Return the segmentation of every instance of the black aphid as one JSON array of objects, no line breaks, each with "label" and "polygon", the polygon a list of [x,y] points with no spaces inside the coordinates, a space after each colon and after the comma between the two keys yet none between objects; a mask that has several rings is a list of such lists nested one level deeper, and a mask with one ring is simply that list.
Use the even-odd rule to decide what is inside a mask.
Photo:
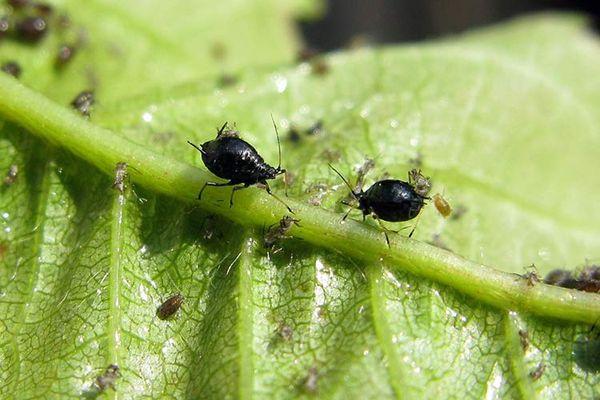
[{"label": "black aphid", "polygon": [[[387,179],[376,182],[365,191],[361,190],[354,190],[340,172],[336,170],[333,166],[329,165],[332,170],[338,174],[350,190],[352,195],[358,202],[357,208],[361,210],[363,214],[363,221],[369,214],[378,221],[398,222],[410,220],[416,217],[425,204],[425,200],[430,199],[422,194],[418,193],[412,184],[401,180],[395,180]],[[386,240],[389,246],[389,239],[387,233],[388,229],[379,223],[384,230]],[[344,221],[352,208],[344,216]]]},{"label": "black aphid", "polygon": [[156,314],[159,319],[164,320],[168,319],[174,315],[181,307],[185,298],[180,294],[175,294],[162,303],[157,309]]},{"label": "black aphid", "polygon": [[283,174],[287,171],[281,168],[281,149],[278,131],[274,121],[273,122],[277,138],[279,159],[279,165],[275,168],[266,163],[253,146],[239,137],[237,131],[227,130],[227,122],[218,130],[217,137],[198,146],[189,141],[187,142],[202,154],[202,159],[205,165],[212,173],[221,178],[230,180],[229,182],[221,183],[207,181],[200,190],[198,197],[200,201],[203,192],[207,186],[233,186],[230,198],[230,206],[233,206],[233,198],[236,191],[257,184],[262,184],[265,188],[267,193],[286,206],[289,211],[294,213],[284,202],[272,193],[267,180],[274,179],[279,175]]},{"label": "black aphid", "polygon": [[6,176],[5,176],[3,180],[3,184],[8,186],[14,184],[17,178],[19,170],[17,165],[16,164],[12,164],[9,168],[9,169]]},{"label": "black aphid", "polygon": [[125,188],[125,182],[127,178],[128,174],[127,169],[127,163],[123,162],[116,163],[115,172],[115,178],[112,187],[117,190],[123,195]]},{"label": "black aphid", "polygon": [[11,61],[4,63],[0,68],[2,71],[16,78],[19,78],[22,72],[21,66],[16,62],[12,61]]},{"label": "black aphid", "polygon": [[72,60],[74,56],[78,49],[74,46],[66,44],[62,44],[59,48],[56,56],[55,63],[56,67],[60,68],[66,65]]},{"label": "black aphid", "polygon": [[96,388],[99,392],[103,392],[109,387],[114,390],[116,390],[115,387],[116,380],[121,376],[120,374],[119,367],[114,364],[110,364],[106,369],[104,373],[96,378],[95,383]]},{"label": "black aphid", "polygon": [[596,293],[600,292],[600,268],[596,266],[590,266],[581,271],[577,277],[571,271],[558,269],[552,271],[548,273],[544,280],[545,283],[566,288],[574,289],[583,291]]},{"label": "black aphid", "polygon": [[89,117],[92,107],[95,102],[94,92],[90,90],[86,90],[78,94],[75,98],[71,103],[72,107],[79,111],[83,116]]},{"label": "black aphid", "polygon": [[266,233],[264,237],[264,246],[268,249],[272,249],[277,241],[287,237],[287,234],[293,225],[300,226],[299,223],[300,221],[290,216],[286,215],[276,224],[270,226]]},{"label": "black aphid", "polygon": [[35,17],[27,17],[21,20],[16,23],[15,27],[17,38],[23,41],[35,43],[43,39],[47,32],[48,25],[46,21],[43,17],[37,16]]}]

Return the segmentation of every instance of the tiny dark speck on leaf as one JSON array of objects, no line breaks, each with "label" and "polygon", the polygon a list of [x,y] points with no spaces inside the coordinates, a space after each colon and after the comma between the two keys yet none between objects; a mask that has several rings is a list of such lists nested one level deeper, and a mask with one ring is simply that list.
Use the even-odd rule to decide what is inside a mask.
[{"label": "tiny dark speck on leaf", "polygon": [[9,247],[7,243],[0,243],[0,261],[3,260],[7,252]]},{"label": "tiny dark speck on leaf", "polygon": [[90,90],[85,90],[78,94],[75,98],[71,103],[72,107],[78,111],[85,116],[89,116],[93,105],[95,103],[95,99],[94,92]]},{"label": "tiny dark speck on leaf", "polygon": [[1,66],[1,70],[6,73],[14,77],[15,78],[19,78],[22,72],[22,70],[20,66],[17,62],[11,61],[5,63]]}]

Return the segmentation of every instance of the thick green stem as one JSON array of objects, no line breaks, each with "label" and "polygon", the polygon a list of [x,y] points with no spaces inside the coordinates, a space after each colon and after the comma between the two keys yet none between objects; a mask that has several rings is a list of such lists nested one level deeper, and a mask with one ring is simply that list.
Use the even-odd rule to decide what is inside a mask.
[{"label": "thick green stem", "polygon": [[[539,284],[530,285],[523,277],[469,261],[457,255],[430,245],[397,235],[391,238],[391,248],[387,246],[382,234],[378,230],[355,221],[340,223],[340,216],[329,211],[288,200],[302,226],[293,228],[293,235],[314,244],[336,250],[371,263],[378,262],[445,284],[488,304],[502,309],[523,311],[540,316],[591,323],[600,319],[600,295]],[[71,151],[111,175],[116,163],[124,161],[133,167],[129,170],[134,181],[148,189],[190,202],[196,202],[196,195],[202,183],[214,177],[203,170],[190,165],[155,153],[146,148],[90,123],[74,112],[25,87],[8,75],[0,73],[0,115],[26,128],[33,133]],[[258,189],[254,188],[237,193],[235,207],[229,208],[227,190],[206,190],[199,205],[208,211],[224,216],[244,226],[261,226],[277,222],[287,212],[282,205]]]}]

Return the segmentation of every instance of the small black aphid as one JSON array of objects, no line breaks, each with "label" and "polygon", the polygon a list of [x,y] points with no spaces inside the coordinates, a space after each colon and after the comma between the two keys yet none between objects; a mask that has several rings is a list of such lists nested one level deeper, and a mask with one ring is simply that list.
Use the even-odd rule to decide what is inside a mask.
[{"label": "small black aphid", "polygon": [[59,48],[56,56],[55,63],[56,67],[61,68],[68,64],[73,58],[77,51],[76,47],[71,45],[66,44],[62,44]]},{"label": "small black aphid", "polygon": [[17,165],[16,164],[12,164],[9,168],[8,172],[3,181],[4,185],[10,185],[14,184],[17,178],[19,170]]},{"label": "small black aphid", "polygon": [[83,115],[89,117],[92,107],[95,102],[94,92],[90,90],[80,92],[70,104]]},{"label": "small black aphid", "polygon": [[[202,154],[202,159],[205,165],[212,173],[221,178],[230,180],[229,182],[221,183],[207,181],[200,190],[198,197],[200,201],[203,192],[207,186],[233,186],[230,198],[230,207],[233,206],[233,198],[236,191],[257,184],[263,184],[267,193],[286,206],[289,212],[294,213],[283,201],[273,194],[266,180],[274,179],[279,175],[283,174],[287,171],[281,168],[281,150],[279,136],[274,120],[273,123],[277,137],[279,160],[278,166],[275,168],[267,164],[252,145],[240,138],[235,131],[226,130],[227,122],[218,130],[217,137],[198,146],[189,141],[187,142]],[[235,136],[229,133],[235,132]]]},{"label": "small black aphid", "polygon": [[530,374],[529,374],[532,380],[535,381],[539,379],[543,374],[546,368],[545,364],[541,363],[536,367],[536,369],[535,370],[530,372]]},{"label": "small black aphid", "polygon": [[128,175],[127,168],[127,163],[123,162],[116,163],[115,172],[115,178],[112,187],[117,190],[123,195],[125,188],[125,182]]},{"label": "small black aphid", "polygon": [[[363,214],[363,220],[369,215],[378,220],[393,222],[398,222],[410,220],[417,216],[428,198],[424,195],[418,193],[410,183],[399,180],[393,180],[389,179],[377,181],[365,191],[361,190],[357,191],[352,189],[350,185],[340,172],[336,170],[333,166],[329,165],[332,170],[338,174],[350,190],[352,195],[358,202],[357,208],[361,210]],[[387,229],[380,224],[384,231],[387,242],[389,246],[389,239],[387,233]],[[352,208],[345,215],[343,219],[345,220]]]},{"label": "small black aphid", "polygon": [[121,376],[119,371],[119,367],[114,364],[110,364],[106,369],[104,373],[96,378],[95,383],[96,388],[99,392],[103,392],[109,387],[114,390],[116,390],[115,385],[117,379]]},{"label": "small black aphid", "polygon": [[46,21],[43,17],[37,16],[35,17],[27,17],[17,22],[15,27],[17,36],[17,38],[23,41],[30,42],[34,43],[40,41],[46,35],[47,31],[48,25]]},{"label": "small black aphid", "polygon": [[218,82],[218,86],[223,88],[231,86],[237,83],[238,79],[235,75],[228,73],[224,73],[219,77]]},{"label": "small black aphid", "polygon": [[157,308],[156,314],[159,319],[164,320],[168,319],[174,315],[181,307],[185,298],[180,294],[176,294],[170,297]]},{"label": "small black aphid", "polygon": [[598,276],[598,272],[588,267],[582,271],[576,278],[571,271],[558,269],[552,271],[548,273],[544,280],[544,283],[566,288],[595,293],[600,292],[600,279],[596,279]]},{"label": "small black aphid", "polygon": [[300,226],[299,223],[300,221],[290,216],[286,215],[280,220],[278,224],[271,225],[266,233],[264,237],[264,246],[268,249],[272,249],[276,242],[286,237],[287,234],[293,225]]},{"label": "small black aphid", "polygon": [[3,64],[0,69],[4,72],[14,77],[15,78],[19,78],[22,72],[22,70],[20,66],[17,62],[11,61],[10,61]]}]

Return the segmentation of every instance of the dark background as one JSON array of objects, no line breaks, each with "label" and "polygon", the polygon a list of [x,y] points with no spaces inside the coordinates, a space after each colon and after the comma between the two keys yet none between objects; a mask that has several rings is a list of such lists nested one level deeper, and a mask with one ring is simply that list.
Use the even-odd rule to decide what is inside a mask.
[{"label": "dark background", "polygon": [[362,39],[374,43],[382,43],[415,41],[433,38],[505,20],[518,15],[538,11],[558,10],[582,12],[591,15],[594,28],[598,31],[599,1],[595,0],[582,1],[554,0],[396,0],[328,0],[326,16],[317,21],[305,22],[300,24],[305,38],[309,46],[324,51],[344,47],[359,35]]}]

